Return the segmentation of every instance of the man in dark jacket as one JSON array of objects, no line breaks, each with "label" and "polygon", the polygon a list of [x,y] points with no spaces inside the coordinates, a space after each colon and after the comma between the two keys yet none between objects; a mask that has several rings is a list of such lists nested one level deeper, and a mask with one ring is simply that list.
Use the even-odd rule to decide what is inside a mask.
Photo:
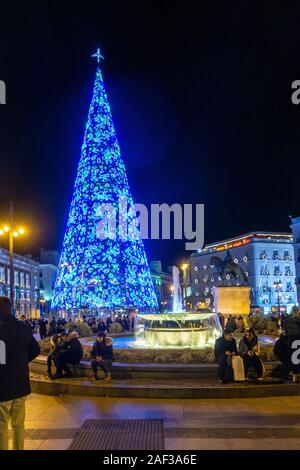
[{"label": "man in dark jacket", "polygon": [[25,404],[26,396],[31,393],[29,375],[29,370],[28,363],[38,356],[40,352],[39,345],[33,336],[31,327],[23,322],[17,320],[11,313],[11,301],[6,297],[0,297],[0,337],[1,351],[5,353],[0,355],[0,450],[8,450],[8,425],[10,421],[13,432],[13,450],[23,450],[24,446],[24,434]]},{"label": "man in dark jacket", "polygon": [[105,333],[101,332],[97,335],[96,341],[93,346],[91,354],[92,360],[91,365],[94,375],[95,380],[98,380],[97,370],[98,368],[102,369],[105,375],[105,381],[109,382],[111,380],[111,376],[110,372],[113,360],[113,352],[112,341],[110,337],[106,337]]},{"label": "man in dark jacket", "polygon": [[42,340],[46,338],[47,336],[47,321],[43,318],[42,317],[39,321],[39,329],[40,339]]},{"label": "man in dark jacket", "polygon": [[216,361],[219,366],[219,371],[218,373],[220,381],[224,384],[228,382],[233,381],[232,356],[237,355],[237,347],[235,339],[233,337],[233,332],[226,327],[224,331],[222,336],[216,340],[215,345],[215,353]]}]

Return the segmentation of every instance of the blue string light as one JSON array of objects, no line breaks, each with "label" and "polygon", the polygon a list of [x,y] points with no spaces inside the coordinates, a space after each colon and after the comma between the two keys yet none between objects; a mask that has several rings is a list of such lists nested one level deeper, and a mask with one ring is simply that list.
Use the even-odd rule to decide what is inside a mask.
[{"label": "blue string light", "polygon": [[[117,213],[120,198],[127,199],[130,208],[133,204],[125,169],[112,119],[111,112],[104,86],[100,67],[97,66],[95,81],[77,175],[62,251],[52,304],[53,309],[98,308],[120,308],[157,309],[158,305],[151,278],[143,243],[138,232],[138,237],[125,239],[120,237],[114,238],[99,239],[97,228],[101,219],[98,206],[109,203]],[[128,220],[133,218],[132,211],[129,211]]]}]

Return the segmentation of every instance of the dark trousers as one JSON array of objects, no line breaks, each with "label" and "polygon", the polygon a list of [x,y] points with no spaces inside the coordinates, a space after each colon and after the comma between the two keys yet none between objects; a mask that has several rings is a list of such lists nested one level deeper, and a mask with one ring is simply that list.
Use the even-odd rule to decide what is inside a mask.
[{"label": "dark trousers", "polygon": [[91,362],[91,366],[94,374],[97,374],[98,367],[99,368],[104,371],[105,376],[109,376],[108,375],[110,372],[112,364],[112,360],[108,359],[104,359],[100,361],[96,361],[94,358]]},{"label": "dark trousers", "polygon": [[220,356],[216,358],[218,366],[219,366],[218,371],[218,378],[225,382],[232,382],[234,379],[231,358],[230,358],[224,354],[224,355]]},{"label": "dark trousers", "polygon": [[47,332],[45,331],[40,331],[40,339],[42,340],[46,338],[47,336]]},{"label": "dark trousers", "polygon": [[57,354],[56,359],[57,375],[62,375],[63,370],[66,374],[72,375],[71,369],[69,368],[67,364],[70,364],[75,365],[80,363],[80,359],[78,360],[71,354],[67,352],[65,353],[61,353]]},{"label": "dark trousers", "polygon": [[252,357],[246,354],[243,358],[245,373],[245,377],[247,377],[248,373],[250,367],[253,367],[257,376],[258,377],[262,377],[263,373],[263,366],[260,358],[255,353]]},{"label": "dark trousers", "polygon": [[51,371],[52,361],[55,366],[56,366],[56,356],[57,354],[53,352],[54,353],[50,353],[47,358],[47,372],[50,373],[51,373]]}]

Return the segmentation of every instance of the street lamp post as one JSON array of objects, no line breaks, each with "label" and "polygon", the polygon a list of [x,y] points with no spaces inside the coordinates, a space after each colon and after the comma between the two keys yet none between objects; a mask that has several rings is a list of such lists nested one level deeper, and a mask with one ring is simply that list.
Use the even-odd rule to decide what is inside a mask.
[{"label": "street lamp post", "polygon": [[10,228],[10,227],[6,225],[2,227],[4,228],[0,228],[0,236],[5,236],[3,235],[7,234],[9,238],[9,248],[10,270],[10,298],[12,306],[12,310],[14,314],[15,312],[15,290],[14,263],[14,238],[16,238],[20,235],[23,235],[26,231],[22,228],[17,229],[13,228]]},{"label": "street lamp post", "polygon": [[183,272],[183,297],[184,305],[186,302],[186,292],[187,282],[186,284],[187,276],[187,269],[189,265],[187,263],[183,263],[181,266],[181,268]]}]

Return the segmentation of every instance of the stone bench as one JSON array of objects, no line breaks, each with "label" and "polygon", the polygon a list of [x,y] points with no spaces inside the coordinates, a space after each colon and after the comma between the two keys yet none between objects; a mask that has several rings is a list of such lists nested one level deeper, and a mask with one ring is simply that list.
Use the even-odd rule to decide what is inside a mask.
[{"label": "stone bench", "polygon": [[[125,363],[113,362],[112,367],[112,376],[117,379],[155,378],[160,379],[174,378],[175,379],[190,379],[202,377],[205,378],[217,378],[217,364],[182,364],[140,363]],[[92,373],[90,361],[81,361],[80,364],[70,367],[75,377],[91,377]],[[30,365],[30,370],[32,373],[47,375],[47,365],[45,356],[38,356]],[[266,371],[266,376],[269,376],[274,368],[278,366],[278,362],[264,363]]]}]

